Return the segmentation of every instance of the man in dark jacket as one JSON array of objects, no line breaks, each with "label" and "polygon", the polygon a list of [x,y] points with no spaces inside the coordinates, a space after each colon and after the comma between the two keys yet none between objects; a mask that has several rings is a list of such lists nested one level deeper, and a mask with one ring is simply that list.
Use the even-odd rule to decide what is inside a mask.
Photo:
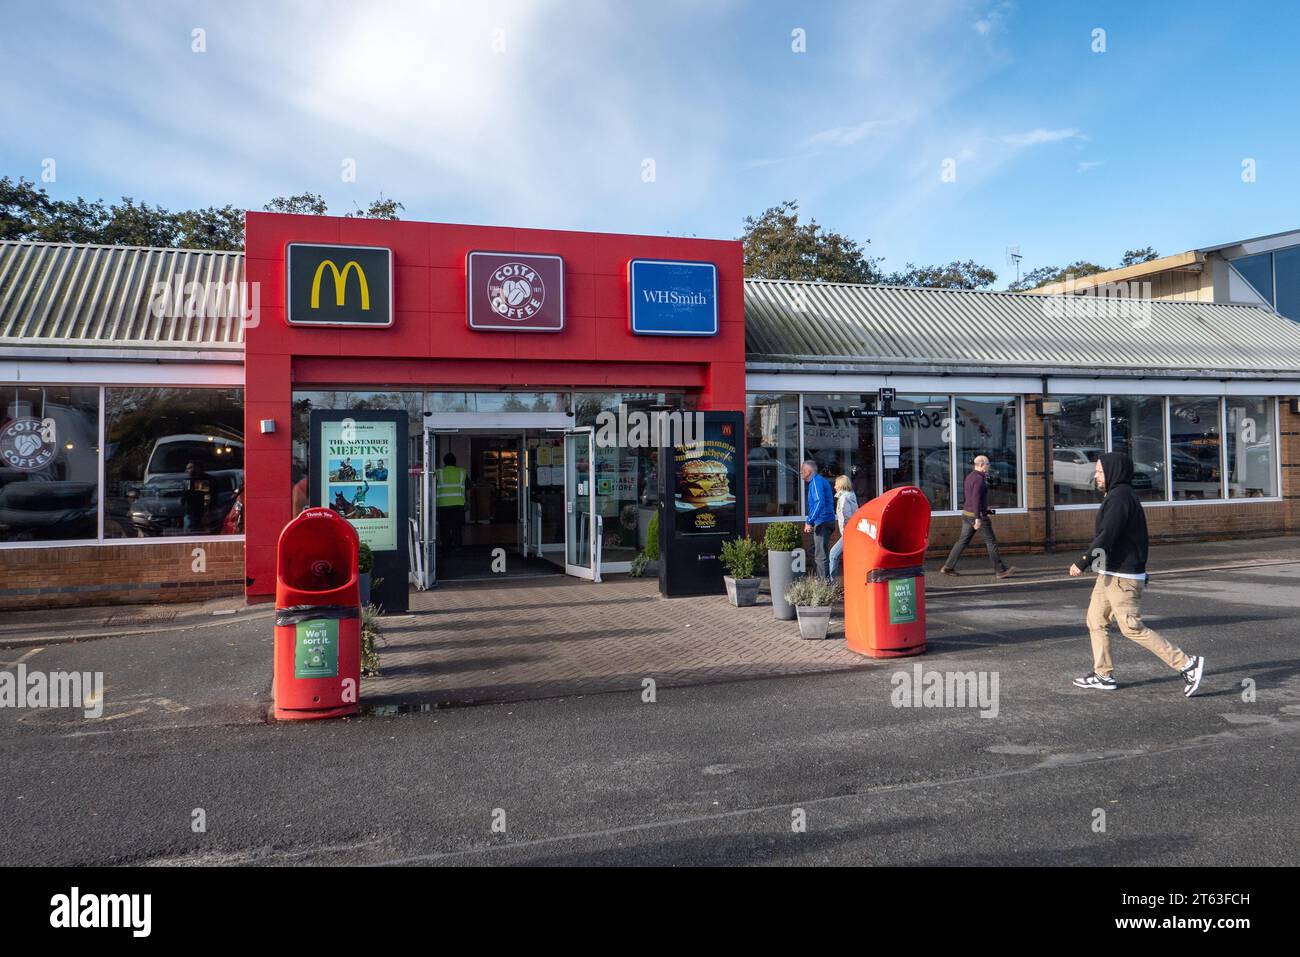
[{"label": "man in dark jacket", "polygon": [[987,507],[987,490],[985,477],[991,463],[985,455],[978,455],[974,460],[972,470],[965,479],[963,497],[963,524],[961,534],[940,570],[944,575],[957,575],[956,564],[977,530],[981,531],[996,577],[1009,578],[1015,571],[1001,560],[990,516],[995,513]]},{"label": "man in dark jacket", "polygon": [[1115,619],[1123,635],[1148,650],[1180,673],[1184,680],[1184,694],[1190,698],[1198,690],[1204,668],[1204,657],[1189,656],[1142,623],[1140,604],[1147,577],[1148,535],[1143,508],[1131,485],[1135,466],[1127,454],[1112,452],[1100,455],[1095,467],[1095,481],[1105,495],[1096,518],[1094,539],[1080,559],[1069,568],[1070,576],[1079,576],[1087,566],[1099,573],[1087,614],[1094,661],[1093,672],[1073,682],[1076,687],[1101,690],[1116,689],[1109,645],[1109,623]]}]

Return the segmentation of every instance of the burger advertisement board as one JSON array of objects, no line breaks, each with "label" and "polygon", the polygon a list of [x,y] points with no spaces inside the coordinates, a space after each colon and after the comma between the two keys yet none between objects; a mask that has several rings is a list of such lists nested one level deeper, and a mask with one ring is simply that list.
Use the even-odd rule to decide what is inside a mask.
[{"label": "burger advertisement board", "polygon": [[736,494],[738,451],[735,436],[723,436],[724,423],[706,424],[704,440],[674,447],[674,490],[675,524],[679,534],[722,534],[733,537],[736,533]]},{"label": "burger advertisement board", "polygon": [[666,596],[720,594],[725,590],[721,557],[723,542],[745,534],[744,415],[737,411],[704,411],[702,427],[694,441],[661,447],[660,467],[660,591]]}]

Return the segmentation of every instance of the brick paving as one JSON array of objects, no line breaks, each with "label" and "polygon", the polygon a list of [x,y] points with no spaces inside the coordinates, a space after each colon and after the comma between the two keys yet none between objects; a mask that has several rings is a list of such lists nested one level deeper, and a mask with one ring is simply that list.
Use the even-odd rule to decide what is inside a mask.
[{"label": "brick paving", "polygon": [[619,576],[597,584],[570,578],[552,578],[488,584],[446,585],[412,596],[412,614],[384,619],[380,678],[363,680],[362,700],[368,707],[453,705],[531,699],[622,690],[641,691],[643,678],[653,678],[659,688],[868,667],[872,661],[845,648],[842,615],[834,613],[826,641],[801,640],[797,622],[776,621],[766,594],[754,608],[733,608],[723,596],[666,599],[659,596],[656,581]]}]

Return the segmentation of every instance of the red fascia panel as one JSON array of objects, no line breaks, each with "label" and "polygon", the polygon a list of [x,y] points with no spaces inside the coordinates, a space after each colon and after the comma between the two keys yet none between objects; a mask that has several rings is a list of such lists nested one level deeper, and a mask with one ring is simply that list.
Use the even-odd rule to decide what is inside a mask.
[{"label": "red fascia panel", "polygon": [[298,389],[337,386],[365,386],[375,388],[410,386],[434,390],[441,386],[476,386],[489,391],[505,387],[584,388],[609,388],[615,386],[621,391],[651,388],[700,390],[708,386],[708,365],[683,363],[621,363],[569,361],[400,359],[377,359],[317,357],[296,357],[293,361],[293,388]]}]

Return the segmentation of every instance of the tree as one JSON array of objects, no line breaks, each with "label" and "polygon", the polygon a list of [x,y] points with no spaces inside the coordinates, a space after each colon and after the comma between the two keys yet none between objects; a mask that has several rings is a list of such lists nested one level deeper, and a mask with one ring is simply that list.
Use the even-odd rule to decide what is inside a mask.
[{"label": "tree", "polygon": [[916,266],[908,261],[905,270],[892,273],[884,281],[887,285],[974,290],[991,286],[997,279],[997,274],[992,269],[968,260],[964,262],[958,261],[943,265]]},{"label": "tree", "polygon": [[179,237],[176,245],[186,248],[218,250],[241,250],[244,244],[244,211],[234,206],[228,205],[223,207],[210,207],[203,209],[187,211],[177,214]]},{"label": "tree", "polygon": [[275,197],[263,207],[265,211],[281,213],[305,215],[326,215],[328,211],[327,203],[320,195],[309,192],[305,192],[301,194],[288,197],[279,196]]},{"label": "tree", "polygon": [[1150,246],[1135,250],[1127,250],[1122,257],[1120,264],[1120,268],[1139,264],[1152,261],[1158,258],[1158,254],[1153,247]]},{"label": "tree", "polygon": [[371,202],[370,206],[364,210],[358,205],[356,212],[345,214],[346,218],[364,218],[390,220],[395,221],[399,219],[398,210],[404,211],[404,205],[393,199],[384,199],[382,191],[379,198]]},{"label": "tree", "polygon": [[862,283],[879,282],[882,277],[876,265],[881,259],[866,256],[862,245],[838,233],[823,229],[814,219],[803,225],[798,222],[798,205],[796,201],[785,201],[755,217],[745,217],[745,231],[741,238],[744,246],[744,273],[746,277],[811,281]]},{"label": "tree", "polygon": [[1078,278],[1106,271],[1108,267],[1103,267],[1093,263],[1080,260],[1063,267],[1046,266],[1035,269],[1024,275],[1019,282],[1014,282],[1008,285],[1008,291],[1024,291],[1031,290],[1050,283],[1064,281],[1069,277]]},{"label": "tree", "polygon": [[123,197],[121,202],[109,208],[107,221],[101,226],[99,242],[107,244],[164,247],[175,246],[180,235],[178,217],[161,206],[150,207],[147,203],[136,203],[131,197]]},{"label": "tree", "polygon": [[0,181],[0,240],[15,240],[30,239],[34,222],[50,217],[53,205],[44,189],[37,189],[34,182],[20,177],[16,182],[5,176]]}]

